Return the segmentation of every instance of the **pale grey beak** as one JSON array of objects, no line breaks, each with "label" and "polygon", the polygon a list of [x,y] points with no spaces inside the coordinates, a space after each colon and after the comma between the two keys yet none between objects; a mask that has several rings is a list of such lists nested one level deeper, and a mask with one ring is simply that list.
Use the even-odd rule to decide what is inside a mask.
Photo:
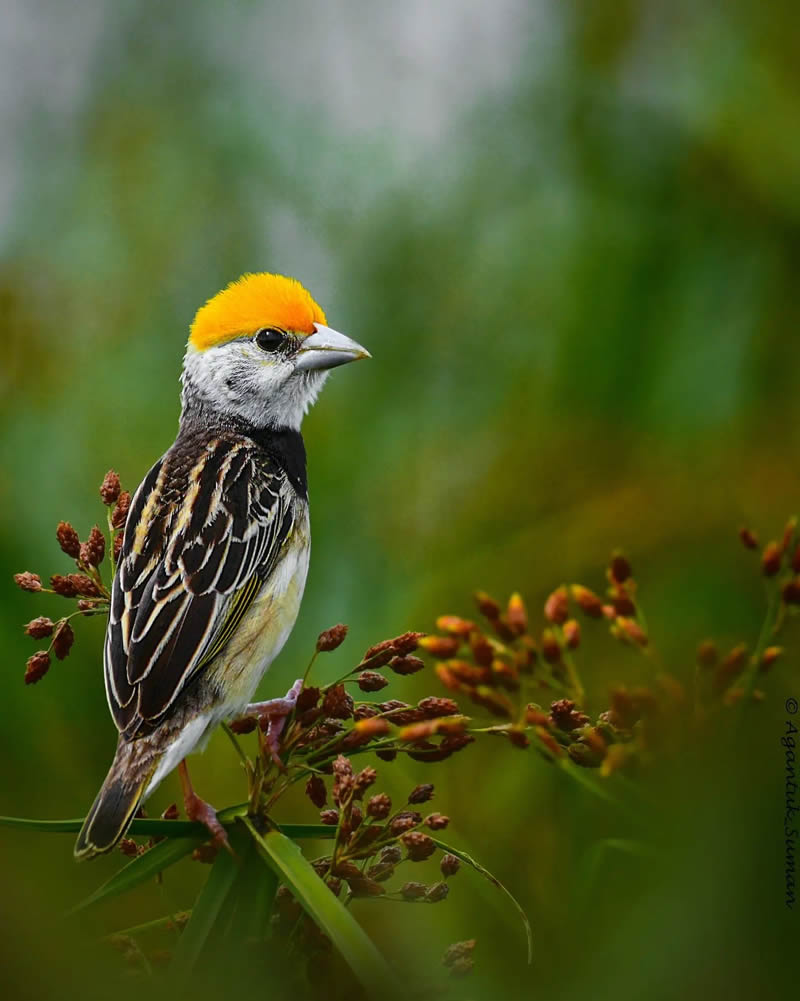
[{"label": "pale grey beak", "polygon": [[298,354],[296,368],[300,370],[324,370],[339,366],[359,359],[371,357],[370,353],[355,341],[336,331],[319,323],[314,323],[315,332],[306,338]]}]

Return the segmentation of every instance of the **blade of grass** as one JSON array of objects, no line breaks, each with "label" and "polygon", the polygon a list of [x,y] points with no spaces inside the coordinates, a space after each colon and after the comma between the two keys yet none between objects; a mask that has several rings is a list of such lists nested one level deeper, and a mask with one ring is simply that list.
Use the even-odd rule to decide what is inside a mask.
[{"label": "blade of grass", "polygon": [[73,915],[103,900],[108,899],[130,890],[174,864],[208,838],[194,837],[192,838],[170,838],[155,845],[142,855],[136,857],[102,885],[87,898],[69,911],[66,916]]},{"label": "blade of grass", "polygon": [[[197,837],[208,838],[208,831],[202,824],[190,821],[140,818],[133,820],[127,832],[132,836],[163,836],[173,838]],[[0,816],[0,827],[16,828],[47,833],[78,833],[83,824],[83,819],[46,820]],[[284,824],[279,827],[290,839],[330,839],[336,836],[336,828],[318,824]],[[236,818],[245,814],[248,804],[239,804],[219,812],[218,818],[223,825],[230,826],[235,823]]]},{"label": "blade of grass", "polygon": [[232,849],[237,853],[236,857],[226,850],[220,851],[212,865],[209,875],[192,909],[192,914],[177,943],[170,966],[169,975],[175,982],[184,985],[188,983],[201,958],[210,960],[212,938],[218,942],[234,903],[232,891],[237,881],[241,868],[238,854],[246,846],[246,842],[239,831],[230,831],[229,838]]},{"label": "blade of grass", "polygon": [[528,965],[532,964],[533,956],[533,937],[531,925],[525,911],[507,887],[488,870],[467,853],[451,846],[437,838],[433,838],[434,843],[442,850],[453,855],[476,871],[492,884],[504,893],[518,914],[523,925],[527,944],[527,957]]},{"label": "blade of grass", "polygon": [[353,916],[331,892],[301,853],[299,847],[278,830],[272,830],[262,835],[248,816],[242,819],[263,859],[289,888],[303,908],[330,938],[369,995],[380,997],[398,997],[394,975],[377,949]]}]

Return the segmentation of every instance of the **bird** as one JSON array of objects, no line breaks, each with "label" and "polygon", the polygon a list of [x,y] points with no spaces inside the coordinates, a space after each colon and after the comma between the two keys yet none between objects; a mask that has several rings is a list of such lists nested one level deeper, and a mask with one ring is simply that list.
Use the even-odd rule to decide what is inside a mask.
[{"label": "bird", "polygon": [[181,410],[176,440],[145,476],[131,500],[112,588],[103,654],[106,697],[119,736],[112,764],[79,833],[73,854],[83,860],[109,851],[123,838],[137,809],[169,773],[178,768],[187,816],[204,823],[217,842],[228,843],[214,809],[194,792],[184,758],[202,749],[217,724],[248,714],[269,722],[268,740],[275,757],[280,731],[303,685],[297,681],[284,698],[251,704],[256,688],[293,629],[301,603],[309,564],[310,531],[305,448],[301,432],[302,419],[316,400],[331,369],[371,355],[360,344],[327,326],[325,314],[300,281],[278,274],[265,272],[244,274],[202,305],[192,321],[181,374]]}]

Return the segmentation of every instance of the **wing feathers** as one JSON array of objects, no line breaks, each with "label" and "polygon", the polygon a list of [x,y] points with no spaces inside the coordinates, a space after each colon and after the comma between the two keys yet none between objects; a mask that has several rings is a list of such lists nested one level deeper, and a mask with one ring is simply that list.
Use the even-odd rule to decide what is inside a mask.
[{"label": "wing feathers", "polygon": [[148,473],[133,500],[126,528],[119,569],[114,581],[105,653],[106,690],[117,726],[126,736],[133,737],[154,728],[189,681],[222,650],[274,565],[293,525],[296,495],[281,467],[253,442],[222,436],[192,443],[195,459],[179,441]]}]

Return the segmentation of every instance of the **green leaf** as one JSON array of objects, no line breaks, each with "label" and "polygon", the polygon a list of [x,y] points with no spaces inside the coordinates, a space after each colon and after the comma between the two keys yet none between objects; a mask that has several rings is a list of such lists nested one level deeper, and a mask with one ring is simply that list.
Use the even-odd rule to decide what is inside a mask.
[{"label": "green leaf", "polygon": [[170,967],[170,976],[180,983],[187,983],[201,959],[211,960],[211,940],[221,941],[223,931],[229,920],[235,900],[233,891],[240,874],[241,866],[238,853],[248,847],[243,832],[234,830],[229,833],[230,844],[236,856],[224,849],[219,852],[212,866],[207,880],[193,906],[191,916],[178,941]]},{"label": "green leaf", "polygon": [[248,829],[263,859],[289,888],[304,909],[331,939],[369,995],[379,997],[398,997],[398,991],[394,975],[377,949],[347,908],[330,891],[301,853],[299,848],[279,830],[273,830],[261,835],[249,817],[244,817],[243,822]]},{"label": "green leaf", "polygon": [[133,859],[87,898],[69,911],[68,916],[76,913],[103,900],[108,899],[130,890],[174,864],[207,839],[207,831],[205,837],[179,838],[172,838],[158,843],[143,854]]},{"label": "green leaf", "polygon": [[[208,840],[208,831],[202,824],[190,821],[136,818],[132,821],[127,833],[132,836],[163,836],[173,838],[199,837]],[[0,826],[30,830],[48,833],[78,833],[83,825],[83,819],[45,820],[0,816]],[[290,839],[330,839],[336,836],[336,827],[318,824],[284,824],[279,827]],[[229,827],[234,824],[237,818],[244,815],[247,810],[247,804],[241,804],[222,810],[217,817],[223,825]]]},{"label": "green leaf", "polygon": [[506,895],[521,919],[525,932],[527,944],[527,955],[528,965],[532,964],[533,956],[533,938],[531,926],[526,913],[520,904],[506,886],[499,881],[493,874],[468,854],[447,844],[439,839],[432,838],[436,845],[442,850],[455,856],[460,860],[471,867]]}]

